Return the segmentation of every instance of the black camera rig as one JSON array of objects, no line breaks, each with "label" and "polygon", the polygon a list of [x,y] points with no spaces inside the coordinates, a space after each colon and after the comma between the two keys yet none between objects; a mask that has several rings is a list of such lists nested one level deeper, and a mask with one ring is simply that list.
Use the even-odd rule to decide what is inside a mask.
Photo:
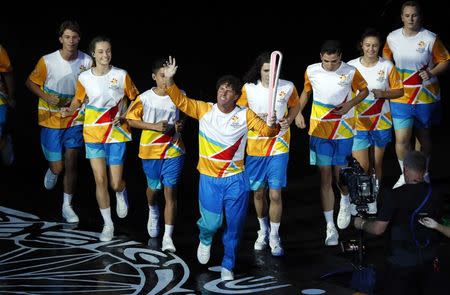
[{"label": "black camera rig", "polygon": [[379,189],[378,181],[376,178],[375,173],[370,174],[366,173],[357,160],[350,155],[348,158],[348,166],[340,169],[340,183],[348,187],[351,205],[352,204],[356,205],[356,210],[359,216],[363,216],[367,215],[369,208],[368,204],[376,202]]}]

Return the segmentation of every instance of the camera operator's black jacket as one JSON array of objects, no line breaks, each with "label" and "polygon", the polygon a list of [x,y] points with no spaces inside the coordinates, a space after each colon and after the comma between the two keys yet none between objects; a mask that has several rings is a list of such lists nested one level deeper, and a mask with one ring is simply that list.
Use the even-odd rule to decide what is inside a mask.
[{"label": "camera operator's black jacket", "polygon": [[406,184],[396,189],[387,191],[382,197],[382,204],[377,219],[381,221],[390,221],[389,225],[391,230],[391,255],[388,260],[394,265],[401,267],[405,267],[418,265],[430,262],[437,254],[437,249],[440,238],[440,234],[435,230],[427,228],[418,222],[418,218],[426,216],[439,220],[442,199],[440,194],[434,187],[428,200],[417,215],[413,212],[419,207],[429,193],[429,185],[425,182],[414,184]]}]

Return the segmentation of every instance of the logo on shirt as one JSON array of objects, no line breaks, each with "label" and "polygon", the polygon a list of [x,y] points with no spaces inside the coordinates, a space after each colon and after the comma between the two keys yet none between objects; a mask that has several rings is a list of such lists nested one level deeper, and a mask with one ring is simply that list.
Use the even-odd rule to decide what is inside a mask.
[{"label": "logo on shirt", "polygon": [[276,103],[279,104],[286,102],[286,92],[282,90],[278,93],[278,97]]},{"label": "logo on shirt", "polygon": [[339,79],[338,85],[341,86],[347,86],[349,84],[348,77],[349,79],[348,75],[341,75],[340,74]]},{"label": "logo on shirt", "polygon": [[79,70],[80,73],[86,71],[87,69],[88,68],[83,65],[80,65]]},{"label": "logo on shirt", "polygon": [[377,79],[375,79],[379,82],[383,82],[385,79],[385,71],[383,70],[379,70],[377,74]]},{"label": "logo on shirt", "polygon": [[78,76],[83,72],[87,70],[87,67],[83,66],[85,65],[80,65],[78,74],[76,75]]},{"label": "logo on shirt", "polygon": [[416,49],[417,52],[422,53],[425,51],[425,45],[426,45],[424,41],[419,41],[417,45],[418,47]]},{"label": "logo on shirt", "polygon": [[109,86],[109,88],[112,89],[117,89],[119,88],[118,81],[116,78],[114,78],[110,81]]},{"label": "logo on shirt", "polygon": [[231,126],[235,128],[239,127],[239,117],[236,115],[235,115],[230,119],[231,121]]}]

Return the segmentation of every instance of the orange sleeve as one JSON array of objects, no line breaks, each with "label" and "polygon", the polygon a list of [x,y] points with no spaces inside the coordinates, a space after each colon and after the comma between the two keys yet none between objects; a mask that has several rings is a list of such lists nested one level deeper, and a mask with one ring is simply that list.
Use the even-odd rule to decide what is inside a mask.
[{"label": "orange sleeve", "polygon": [[360,72],[356,69],[353,77],[352,84],[352,91],[356,93],[358,89],[360,91],[366,88],[367,88],[367,83],[363,77],[362,76]]},{"label": "orange sleeve", "polygon": [[307,92],[311,92],[312,90],[312,86],[307,74],[307,71],[305,71],[304,78],[304,87],[303,91]]},{"label": "orange sleeve", "polygon": [[74,98],[75,99],[79,100],[82,104],[85,100],[86,96],[86,91],[84,87],[79,80],[77,80],[76,91]]},{"label": "orange sleeve", "polygon": [[300,104],[300,100],[299,97],[298,92],[295,86],[293,86],[293,91],[290,97],[289,98],[288,103],[288,107],[290,108],[296,106]]},{"label": "orange sleeve", "polygon": [[390,89],[400,89],[404,88],[403,85],[402,81],[395,67],[392,67],[392,68],[389,74],[389,85]]},{"label": "orange sleeve", "polygon": [[450,59],[450,55],[448,51],[445,47],[441,40],[438,38],[436,38],[432,50],[432,56],[434,64],[438,64],[442,62],[446,61]]},{"label": "orange sleeve", "polygon": [[241,92],[242,92],[240,97],[237,101],[236,104],[240,106],[247,107],[248,107],[248,102],[246,90],[245,85],[244,85]]},{"label": "orange sleeve", "polygon": [[11,72],[13,69],[8,55],[7,52],[4,47],[0,45],[0,72]]},{"label": "orange sleeve", "polygon": [[250,109],[248,108],[246,113],[247,119],[247,125],[249,130],[253,130],[258,132],[259,134],[263,136],[272,137],[277,135],[280,129],[280,125],[279,127],[278,123],[276,128],[271,128],[267,125],[265,121],[260,118],[257,114]]},{"label": "orange sleeve", "polygon": [[383,49],[383,58],[387,59],[388,60],[393,61],[393,54],[388,45],[388,42],[386,41],[384,46]]},{"label": "orange sleeve", "polygon": [[36,84],[40,86],[43,86],[46,80],[47,76],[47,74],[46,65],[43,57],[41,57],[37,64],[35,68],[29,76],[29,80]]},{"label": "orange sleeve", "polygon": [[125,79],[125,85],[124,90],[125,94],[130,100],[134,100],[139,94],[139,92],[135,85],[131,79],[127,72]]},{"label": "orange sleeve", "polygon": [[165,90],[169,96],[174,104],[183,112],[189,116],[196,119],[199,119],[211,109],[213,105],[202,101],[196,100],[189,98],[181,92],[179,88],[174,84]]},{"label": "orange sleeve", "polygon": [[134,120],[138,121],[142,121],[143,109],[142,102],[140,96],[136,96],[138,97],[133,101],[128,110],[126,115],[126,119]]}]

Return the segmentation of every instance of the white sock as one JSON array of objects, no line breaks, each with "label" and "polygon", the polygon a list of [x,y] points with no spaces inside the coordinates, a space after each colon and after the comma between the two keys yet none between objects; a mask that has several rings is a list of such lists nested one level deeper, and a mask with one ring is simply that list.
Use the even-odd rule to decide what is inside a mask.
[{"label": "white sock", "polygon": [[152,215],[160,216],[159,215],[159,209],[158,205],[149,205],[149,210]]},{"label": "white sock", "polygon": [[174,225],[170,225],[166,224],[165,225],[164,237],[169,237],[171,238],[172,236]]},{"label": "white sock", "polygon": [[264,217],[262,218],[258,218],[259,223],[260,227],[260,228],[262,231],[267,233],[269,228],[268,227],[268,217]]},{"label": "white sock", "polygon": [[333,216],[333,212],[335,211],[331,210],[329,211],[324,211],[324,216],[328,225],[330,223],[334,225]]},{"label": "white sock", "polygon": [[279,236],[278,231],[279,231],[280,223],[278,223],[270,222],[270,236],[274,237],[278,237]]},{"label": "white sock", "polygon": [[404,168],[403,164],[403,160],[398,160],[401,170],[402,174],[403,174]]},{"label": "white sock", "polygon": [[63,207],[68,206],[72,205],[71,204],[71,202],[73,195],[71,194],[64,193],[63,196],[64,198],[63,203]]},{"label": "white sock", "polygon": [[116,197],[119,197],[124,198],[126,193],[126,188],[124,188],[123,191],[119,192],[116,192]]},{"label": "white sock", "polygon": [[346,206],[350,205],[350,203],[349,194],[343,195],[345,194],[341,194],[341,198],[340,205],[344,205]]},{"label": "white sock", "polygon": [[109,206],[108,208],[102,209],[100,207],[101,214],[104,220],[104,224],[106,225],[113,226],[113,223],[111,217],[111,210]]}]

